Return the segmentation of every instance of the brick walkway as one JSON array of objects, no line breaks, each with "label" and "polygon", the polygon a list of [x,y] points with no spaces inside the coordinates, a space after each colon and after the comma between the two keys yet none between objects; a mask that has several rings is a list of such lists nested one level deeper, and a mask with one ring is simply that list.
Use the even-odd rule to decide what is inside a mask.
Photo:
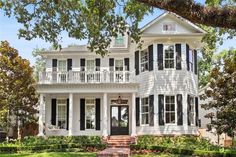
[{"label": "brick walkway", "polygon": [[129,157],[130,155],[130,148],[108,148],[104,150],[98,153],[97,152],[97,157]]}]

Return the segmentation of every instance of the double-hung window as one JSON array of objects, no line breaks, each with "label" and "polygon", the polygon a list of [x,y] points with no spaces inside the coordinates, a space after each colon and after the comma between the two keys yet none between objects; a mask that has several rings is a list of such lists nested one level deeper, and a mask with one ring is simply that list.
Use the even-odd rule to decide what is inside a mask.
[{"label": "double-hung window", "polygon": [[194,97],[191,97],[190,95],[190,101],[189,99],[190,104],[189,108],[190,106],[189,110],[191,111],[189,111],[190,113],[189,117],[190,115],[190,124],[193,125],[194,125],[195,120],[194,122],[195,119],[194,116],[195,115],[194,111],[195,113],[194,104]]},{"label": "double-hung window", "polygon": [[124,67],[123,63],[124,64],[123,62],[125,61],[121,60],[115,60],[115,71],[123,71]]},{"label": "double-hung window", "polygon": [[66,129],[67,122],[66,121],[67,110],[66,106],[67,100],[65,99],[58,99],[57,102],[57,126],[61,129]]},{"label": "double-hung window", "polygon": [[95,60],[87,60],[86,63],[86,70],[89,71],[95,71]]},{"label": "double-hung window", "polygon": [[141,72],[144,72],[149,70],[149,58],[148,60],[149,57],[147,48],[146,50],[141,51]]},{"label": "double-hung window", "polygon": [[176,121],[175,116],[176,112],[175,111],[175,96],[165,96],[165,123],[168,124],[175,124]]},{"label": "double-hung window", "polygon": [[86,113],[85,111],[86,115],[86,129],[95,129],[95,99],[86,99]]},{"label": "double-hung window", "polygon": [[147,96],[146,98],[142,98],[141,101],[141,124],[144,125],[149,124],[149,99]]},{"label": "double-hung window", "polygon": [[124,36],[121,34],[117,34],[119,35],[115,38],[115,42],[114,46],[117,47],[123,47],[124,45]]},{"label": "double-hung window", "polygon": [[66,82],[67,78],[67,61],[65,60],[58,60],[58,78],[59,80],[57,81],[62,82]]},{"label": "double-hung window", "polygon": [[194,69],[193,65],[194,59],[193,54],[193,50],[189,50],[189,67],[190,71],[193,71],[193,67]]},{"label": "double-hung window", "polygon": [[165,61],[165,68],[174,68],[175,61],[175,57],[174,53],[175,55],[174,49],[174,45],[165,45],[164,48],[164,52],[165,58],[164,63]]}]

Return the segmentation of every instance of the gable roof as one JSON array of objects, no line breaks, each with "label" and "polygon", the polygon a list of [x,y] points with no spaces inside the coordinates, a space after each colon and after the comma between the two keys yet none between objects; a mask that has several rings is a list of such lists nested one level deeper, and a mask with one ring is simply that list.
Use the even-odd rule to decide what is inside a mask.
[{"label": "gable roof", "polygon": [[207,32],[196,25],[188,20],[174,13],[167,11],[165,12],[159,16],[157,17],[153,20],[148,23],[141,28],[141,32],[143,32],[156,23],[168,15],[169,15],[175,18],[179,19],[185,23],[189,26],[203,34],[206,34]]}]

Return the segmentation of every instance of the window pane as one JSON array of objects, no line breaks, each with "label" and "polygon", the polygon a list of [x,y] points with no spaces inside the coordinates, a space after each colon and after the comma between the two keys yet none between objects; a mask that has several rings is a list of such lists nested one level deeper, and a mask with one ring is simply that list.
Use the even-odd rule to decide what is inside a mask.
[{"label": "window pane", "polygon": [[61,71],[67,71],[66,66],[66,60],[59,60],[58,63],[58,70]]},{"label": "window pane", "polygon": [[87,70],[88,71],[94,71],[95,69],[95,61],[93,60],[87,60],[87,68],[86,66]]},{"label": "window pane", "polygon": [[57,100],[57,105],[58,103],[57,108],[58,108],[57,111],[57,126],[61,129],[65,129],[66,127],[66,100],[59,100],[61,99]]},{"label": "window pane", "polygon": [[119,35],[115,38],[115,46],[123,46],[124,44],[124,36],[121,35],[121,34],[117,34]]},{"label": "window pane", "polygon": [[175,113],[171,113],[171,123],[175,123]]},{"label": "window pane", "polygon": [[123,60],[115,60],[115,70],[118,71],[123,71],[123,65],[124,67],[123,63]]},{"label": "window pane", "polygon": [[142,118],[141,116],[142,120],[142,124],[149,124],[149,115],[147,114],[142,114]]},{"label": "window pane", "polygon": [[147,98],[142,98],[141,101],[141,123],[144,124],[149,124],[149,99]]}]

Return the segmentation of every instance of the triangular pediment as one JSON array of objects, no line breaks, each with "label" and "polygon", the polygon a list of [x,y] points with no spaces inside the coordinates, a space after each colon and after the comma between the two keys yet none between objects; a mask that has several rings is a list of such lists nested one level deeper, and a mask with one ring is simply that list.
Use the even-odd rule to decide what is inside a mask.
[{"label": "triangular pediment", "polygon": [[[196,25],[189,21],[181,17],[176,14],[170,12],[166,12],[164,13],[147,24],[142,28],[141,29],[143,35],[148,34],[154,34],[152,35],[159,34],[205,34],[206,32],[202,29]],[[171,31],[166,31],[164,27],[164,25],[168,27],[168,26],[172,27]]]}]

